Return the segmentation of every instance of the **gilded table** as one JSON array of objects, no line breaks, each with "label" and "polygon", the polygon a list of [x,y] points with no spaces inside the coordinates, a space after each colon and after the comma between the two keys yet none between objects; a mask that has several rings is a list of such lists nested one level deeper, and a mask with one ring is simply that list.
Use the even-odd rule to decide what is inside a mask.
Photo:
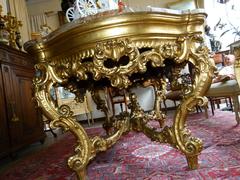
[{"label": "gilded table", "polygon": [[[68,166],[75,171],[79,179],[84,179],[86,175],[86,168],[90,160],[94,158],[98,152],[108,150],[123,134],[133,130],[142,132],[152,140],[162,143],[167,143],[181,151],[186,157],[189,168],[194,169],[198,167],[198,156],[202,149],[202,140],[192,136],[185,123],[187,115],[198,105],[202,106],[206,104],[208,100],[203,96],[210,86],[214,69],[213,62],[209,57],[207,48],[203,42],[203,33],[206,14],[200,11],[189,11],[187,12],[128,12],[120,14],[113,12],[92,16],[69,23],[52,33],[42,42],[30,41],[25,44],[25,50],[32,54],[37,60],[36,69],[38,73],[34,79],[35,97],[44,114],[51,120],[51,127],[61,127],[66,131],[70,131],[77,137],[75,152],[68,160]],[[64,105],[57,107],[50,96],[51,87],[62,86],[76,95],[76,100],[81,101],[86,90],[90,90],[98,108],[102,110],[106,116],[104,127],[109,137],[89,137],[83,127],[73,118],[71,110],[68,106]],[[108,108],[97,92],[102,88],[112,86],[120,89],[124,88],[131,92],[131,87],[143,84],[147,81],[151,81],[155,88],[155,100],[154,113],[146,114],[138,103],[136,94],[130,93],[130,103],[128,107],[131,113],[123,113],[116,117],[110,117]],[[177,109],[173,119],[173,126],[164,126],[165,115],[161,110],[160,104],[163,100],[166,88],[166,78],[168,73],[167,69],[171,72],[172,82],[181,87],[184,97]],[[180,71],[185,65],[190,63],[194,67],[193,84],[189,86],[179,83]],[[151,127],[148,123],[152,118],[160,123],[158,129]]]}]

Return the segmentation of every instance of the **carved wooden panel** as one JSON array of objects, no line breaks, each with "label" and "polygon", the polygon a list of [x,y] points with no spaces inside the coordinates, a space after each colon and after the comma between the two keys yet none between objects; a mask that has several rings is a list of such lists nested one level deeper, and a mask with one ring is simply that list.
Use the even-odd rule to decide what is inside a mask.
[{"label": "carved wooden panel", "polygon": [[5,110],[5,102],[3,86],[3,81],[1,71],[0,72],[0,108],[1,106],[0,111],[0,147],[1,151],[0,152],[0,156],[2,156],[6,154],[9,151],[10,147],[9,137],[7,129],[7,124],[6,119],[7,121]]},{"label": "carved wooden panel", "polygon": [[33,92],[32,79],[34,75],[33,61],[28,54],[4,45],[0,45],[0,112],[0,145],[1,151],[0,156],[4,156],[8,153],[11,153],[26,145],[30,144],[36,141],[43,140],[45,136],[43,129],[43,123],[37,110],[33,100]]}]

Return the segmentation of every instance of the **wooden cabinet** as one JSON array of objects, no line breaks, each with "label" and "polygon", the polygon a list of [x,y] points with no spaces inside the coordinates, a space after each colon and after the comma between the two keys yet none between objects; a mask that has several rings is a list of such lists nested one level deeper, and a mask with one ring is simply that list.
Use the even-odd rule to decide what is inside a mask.
[{"label": "wooden cabinet", "polygon": [[3,83],[2,74],[0,71],[0,157],[6,155],[10,150],[10,141],[8,133],[8,129],[7,122],[5,106],[5,100],[4,96]]},{"label": "wooden cabinet", "polygon": [[44,140],[45,134],[43,128],[43,123],[39,112],[33,99],[33,90],[32,81],[34,74],[33,61],[29,55],[25,53],[4,45],[0,45],[0,99],[0,146],[1,150],[0,157],[10,153],[14,152],[22,147],[32,143],[38,141]]}]

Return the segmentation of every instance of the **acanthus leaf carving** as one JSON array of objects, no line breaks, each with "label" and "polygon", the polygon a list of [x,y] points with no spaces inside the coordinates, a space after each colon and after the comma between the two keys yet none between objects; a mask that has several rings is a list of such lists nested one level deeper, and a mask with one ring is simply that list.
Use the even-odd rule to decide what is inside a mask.
[{"label": "acanthus leaf carving", "polygon": [[[128,39],[116,39],[104,41],[96,44],[94,51],[94,55],[90,61],[85,62],[81,59],[82,55],[80,54],[73,56],[78,59],[67,58],[59,59],[59,63],[54,60],[53,64],[56,64],[53,67],[57,76],[63,79],[66,79],[72,76],[77,77],[78,80],[87,80],[89,77],[91,73],[93,78],[96,82],[102,78],[108,78],[110,81],[112,86],[120,88],[125,88],[131,85],[129,78],[132,74],[138,72],[143,73],[147,71],[146,63],[150,62],[153,67],[160,67],[164,66],[164,59],[173,59],[177,63],[181,63],[184,61],[186,61],[191,51],[189,46],[190,42],[194,39],[198,39],[197,37],[189,35],[190,36],[181,36],[175,41],[162,41],[157,47],[148,48],[149,50],[140,53],[136,43]],[[123,56],[128,57],[128,62],[124,64],[118,64]],[[111,67],[106,67],[106,61],[110,61],[114,65]]]}]

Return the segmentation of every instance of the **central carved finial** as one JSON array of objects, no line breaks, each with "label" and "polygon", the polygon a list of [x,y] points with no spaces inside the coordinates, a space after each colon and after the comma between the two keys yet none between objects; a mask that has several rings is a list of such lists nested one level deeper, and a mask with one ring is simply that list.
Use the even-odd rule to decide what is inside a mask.
[{"label": "central carved finial", "polygon": [[130,43],[129,39],[122,40],[114,39],[116,40],[112,40],[105,42],[99,43],[96,45],[95,54],[96,59],[107,60],[107,59],[111,59],[114,61],[119,61],[120,58],[125,55],[131,56],[136,55],[136,52],[134,52],[134,48],[130,46],[131,42]]}]

